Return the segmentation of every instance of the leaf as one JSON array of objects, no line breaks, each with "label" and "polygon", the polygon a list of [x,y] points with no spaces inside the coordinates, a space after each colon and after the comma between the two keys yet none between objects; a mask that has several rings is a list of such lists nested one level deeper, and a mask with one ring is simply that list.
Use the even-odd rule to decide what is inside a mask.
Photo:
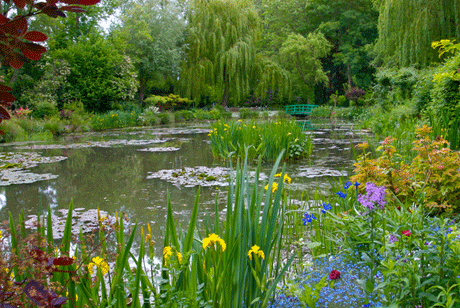
[{"label": "leaf", "polygon": [[26,3],[25,0],[13,0],[14,3],[16,7],[23,9],[24,8]]},{"label": "leaf", "polygon": [[22,53],[23,51],[24,56],[28,58],[29,59],[37,61],[41,58],[41,53],[29,50],[30,49],[21,49]]},{"label": "leaf", "polygon": [[82,12],[86,12],[86,10],[78,6],[63,6],[59,9],[63,11],[76,12],[80,13]]},{"label": "leaf", "polygon": [[15,53],[8,62],[10,66],[16,69],[20,69],[23,65],[24,63]]},{"label": "leaf", "polygon": [[80,0],[78,3],[78,4],[87,6],[88,5],[94,5],[100,2],[100,0]]},{"label": "leaf", "polygon": [[7,92],[12,91],[12,88],[7,86],[3,85],[0,84],[0,92]]},{"label": "leaf", "polygon": [[7,110],[1,106],[0,107],[0,121],[4,119],[6,120],[10,119],[10,116]]},{"label": "leaf", "polygon": [[0,15],[0,24],[3,24],[9,21],[10,21],[10,19],[1,14]]},{"label": "leaf", "polygon": [[0,92],[0,101],[7,102],[14,102],[15,98],[14,97],[11,93],[5,92]]},{"label": "leaf", "polygon": [[42,9],[42,12],[50,17],[55,18],[60,17],[58,16],[65,17],[67,16],[62,12],[55,6],[47,6]]},{"label": "leaf", "polygon": [[37,31],[29,31],[22,37],[25,39],[31,41],[38,42],[45,41],[49,38],[46,35],[41,32]]},{"label": "leaf", "polygon": [[66,256],[62,257],[59,257],[54,259],[53,262],[54,265],[62,265],[62,266],[66,265],[70,265],[74,263],[74,259],[70,257]]}]

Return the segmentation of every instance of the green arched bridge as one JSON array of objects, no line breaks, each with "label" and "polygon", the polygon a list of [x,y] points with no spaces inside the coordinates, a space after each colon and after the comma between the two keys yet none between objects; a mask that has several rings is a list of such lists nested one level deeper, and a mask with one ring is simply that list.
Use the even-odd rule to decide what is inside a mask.
[{"label": "green arched bridge", "polygon": [[309,116],[314,108],[318,107],[318,105],[303,104],[299,104],[297,105],[289,105],[285,106],[286,110],[286,113],[293,116]]}]

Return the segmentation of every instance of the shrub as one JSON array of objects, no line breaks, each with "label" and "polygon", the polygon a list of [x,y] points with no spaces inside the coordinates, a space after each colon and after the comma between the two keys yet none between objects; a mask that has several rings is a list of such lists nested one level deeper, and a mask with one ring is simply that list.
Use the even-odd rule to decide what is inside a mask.
[{"label": "shrub", "polygon": [[256,110],[251,109],[247,108],[241,108],[239,111],[239,117],[242,119],[253,119],[258,118],[259,114],[260,113]]},{"label": "shrub", "polygon": [[154,106],[159,107],[161,111],[171,111],[187,109],[193,105],[193,101],[187,98],[183,98],[178,95],[172,94],[167,95],[169,96],[160,96],[154,95],[150,96],[143,101],[148,106]]},{"label": "shrub", "polygon": [[46,101],[44,101],[35,105],[32,112],[32,116],[35,118],[42,119],[46,117],[51,117],[57,114],[58,114],[58,110],[54,103]]},{"label": "shrub", "polygon": [[175,122],[175,120],[174,113],[168,112],[163,112],[157,115],[160,119],[160,124],[174,124]]},{"label": "shrub", "polygon": [[195,115],[193,111],[187,110],[179,110],[181,111],[176,111],[174,114],[175,118],[175,122],[178,123],[183,122],[187,122],[191,121],[195,119]]},{"label": "shrub", "polygon": [[330,106],[319,106],[313,109],[310,116],[313,117],[330,117],[332,114],[332,107]]},{"label": "shrub", "polygon": [[431,128],[424,126],[416,130],[417,139],[414,143],[413,150],[417,155],[411,160],[397,152],[394,144],[396,140],[388,137],[377,150],[382,154],[376,159],[369,158],[369,153],[365,151],[358,159],[355,170],[356,174],[351,179],[362,183],[372,182],[378,185],[383,185],[403,203],[413,203],[422,204],[427,208],[436,212],[458,212],[460,208],[460,152],[454,152],[448,148],[448,142],[440,136],[434,140],[430,139]]},{"label": "shrub", "polygon": [[26,140],[26,133],[23,128],[19,125],[12,119],[8,121],[2,121],[2,123],[0,123],[0,131],[2,131],[5,133],[2,135],[0,135],[0,137],[3,142],[7,142],[20,141]]}]

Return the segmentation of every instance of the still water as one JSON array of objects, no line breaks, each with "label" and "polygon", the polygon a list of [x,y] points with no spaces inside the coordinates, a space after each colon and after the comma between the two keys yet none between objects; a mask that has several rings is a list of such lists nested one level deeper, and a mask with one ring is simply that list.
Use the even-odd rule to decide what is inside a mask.
[{"label": "still water", "polygon": [[[26,184],[9,184],[4,178],[0,183],[0,221],[6,220],[10,211],[14,217],[23,210],[27,216],[46,212],[49,205],[55,215],[61,209],[67,209],[72,199],[74,207],[86,210],[99,208],[111,214],[124,212],[133,221],[137,221],[143,226],[150,222],[157,243],[162,241],[166,215],[167,192],[169,194],[176,218],[186,225],[198,188],[175,185],[162,179],[147,179],[149,174],[166,169],[177,169],[200,166],[212,167],[225,166],[223,162],[213,157],[207,135],[210,127],[145,128],[134,130],[123,130],[65,136],[53,144],[33,143],[11,144],[0,146],[0,154],[4,153],[33,152],[45,157],[63,157],[60,161],[40,164],[28,170],[35,174],[51,174],[54,178],[42,180]],[[295,163],[287,163],[287,172],[292,179],[291,190],[299,193],[316,190],[326,194],[330,186],[330,181],[350,174],[354,160],[351,147],[366,139],[367,133],[363,131],[357,131],[351,123],[341,122],[313,123],[314,129],[305,133],[313,134],[314,149],[312,157]],[[208,212],[213,212],[216,198],[220,209],[224,210],[226,202],[226,187],[202,187],[200,195],[200,208],[202,217]],[[269,175],[272,165],[267,164],[262,167],[264,172]],[[165,151],[151,151],[161,146]]]}]

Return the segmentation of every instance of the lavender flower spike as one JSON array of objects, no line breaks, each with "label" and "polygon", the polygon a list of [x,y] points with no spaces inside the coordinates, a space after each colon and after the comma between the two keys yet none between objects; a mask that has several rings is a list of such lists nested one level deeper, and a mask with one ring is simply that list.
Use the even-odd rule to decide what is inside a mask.
[{"label": "lavender flower spike", "polygon": [[367,184],[366,182],[366,195],[363,195],[359,194],[358,196],[358,200],[362,205],[370,210],[373,210],[376,205],[379,205],[381,209],[383,208],[386,203],[385,198],[385,187],[383,186],[377,186],[373,183],[372,182],[368,182]]}]

